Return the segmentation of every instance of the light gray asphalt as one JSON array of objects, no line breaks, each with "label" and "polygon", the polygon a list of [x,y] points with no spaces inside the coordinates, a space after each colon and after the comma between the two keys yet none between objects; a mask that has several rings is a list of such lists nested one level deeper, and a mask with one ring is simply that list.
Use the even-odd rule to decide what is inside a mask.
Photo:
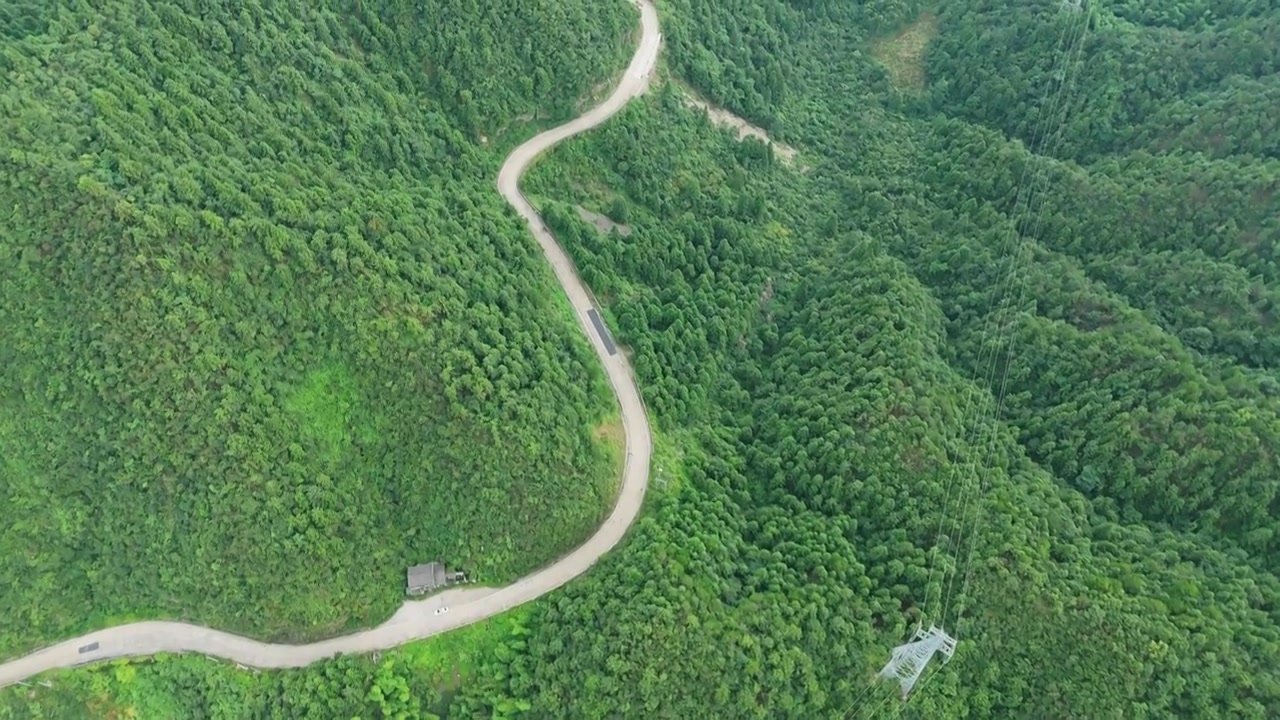
[{"label": "light gray asphalt", "polygon": [[[641,510],[648,479],[652,445],[649,421],[625,353],[610,353],[589,319],[592,302],[573,265],[519,189],[519,180],[532,161],[556,143],[600,125],[646,88],[660,49],[659,19],[651,0],[632,0],[641,13],[642,38],[625,74],[609,98],[575,119],[537,135],[514,150],[502,166],[496,184],[501,195],[525,218],[573,307],[581,327],[601,361],[618,402],[625,439],[626,455],[619,498],[606,521],[584,544],[556,562],[503,588],[454,588],[423,601],[405,603],[393,617],[376,628],[309,644],[295,645],[266,643],[193,624],[159,621],[131,623],[87,633],[0,665],[0,687],[18,682],[45,671],[123,656],[142,656],[165,652],[193,652],[221,658],[257,668],[300,667],[342,653],[362,653],[389,648],[475,623],[542,596],[582,574],[620,541]],[[448,606],[449,612],[436,616],[436,608]]]}]

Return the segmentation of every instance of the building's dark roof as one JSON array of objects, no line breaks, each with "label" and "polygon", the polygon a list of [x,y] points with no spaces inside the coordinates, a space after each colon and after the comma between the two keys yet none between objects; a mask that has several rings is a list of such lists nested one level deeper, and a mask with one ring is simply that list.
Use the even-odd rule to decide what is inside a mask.
[{"label": "building's dark roof", "polygon": [[411,567],[407,570],[407,585],[411,588],[423,588],[430,589],[441,586],[446,585],[446,571],[442,563],[432,562]]}]

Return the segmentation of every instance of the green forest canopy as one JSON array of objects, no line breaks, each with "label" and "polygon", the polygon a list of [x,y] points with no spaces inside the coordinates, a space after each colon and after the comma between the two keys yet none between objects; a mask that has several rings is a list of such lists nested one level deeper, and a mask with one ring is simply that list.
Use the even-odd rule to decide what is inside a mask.
[{"label": "green forest canopy", "polygon": [[[777,163],[765,144],[735,140],[688,109],[669,81],[598,131],[571,142],[535,168],[527,184],[633,352],[644,395],[661,429],[654,500],[623,548],[500,633],[457,690],[440,674],[401,663],[408,717],[687,717],[1268,718],[1280,716],[1280,508],[1276,448],[1280,446],[1280,349],[1274,249],[1280,239],[1280,173],[1263,92],[1275,84],[1280,11],[1269,3],[1096,3],[1075,15],[1058,0],[848,3],[836,0],[668,0],[661,5],[669,71],[802,151],[797,164]],[[388,659],[359,658],[255,678],[253,693],[189,692],[243,677],[227,666],[192,658],[132,666],[131,686],[97,669],[57,677],[61,691],[7,697],[18,718],[58,704],[132,707],[139,689],[214,717],[282,717],[270,689],[305,676],[315,713],[380,715],[369,698]],[[905,712],[892,686],[869,679],[916,623],[940,617],[961,642],[955,660],[928,676]],[[575,203],[627,222],[629,235],[603,234],[577,218]],[[950,481],[976,499],[969,513],[943,513]],[[886,63],[920,63],[915,73],[891,74]],[[949,596],[931,561],[957,579]],[[893,77],[921,77],[919,85],[894,86]]]},{"label": "green forest canopy", "polygon": [[[616,450],[592,437],[614,412],[606,384],[539,254],[491,186],[500,155],[482,144],[521,115],[566,116],[586,90],[625,64],[635,13],[621,3],[491,4],[480,14],[471,2],[437,1],[422,16],[407,3],[248,2],[192,13],[179,2],[144,3],[29,3],[0,13],[0,204],[5,220],[0,241],[0,480],[0,610],[0,657],[127,617],[173,616],[280,640],[316,637],[382,621],[401,603],[406,566],[438,558],[484,582],[501,583],[556,557],[594,530],[614,496]],[[563,37],[565,42],[532,44],[530,37]],[[467,24],[435,21],[471,15]]]}]

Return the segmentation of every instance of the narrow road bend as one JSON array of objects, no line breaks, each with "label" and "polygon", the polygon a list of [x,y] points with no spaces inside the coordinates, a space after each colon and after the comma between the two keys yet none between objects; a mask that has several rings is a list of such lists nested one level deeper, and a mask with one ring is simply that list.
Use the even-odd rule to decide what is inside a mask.
[{"label": "narrow road bend", "polygon": [[[375,628],[309,644],[295,645],[266,643],[198,625],[164,621],[137,622],[90,632],[0,665],[0,687],[19,682],[45,671],[120,657],[184,652],[208,655],[259,668],[300,667],[338,654],[371,652],[439,634],[480,621],[537,598],[581,575],[619,542],[640,512],[648,480],[652,445],[649,422],[628,359],[600,335],[591,316],[598,312],[571,261],[518,188],[521,176],[537,156],[563,140],[600,125],[646,88],[660,49],[659,20],[652,0],[632,0],[641,13],[641,40],[625,74],[607,100],[567,123],[543,132],[516,148],[505,161],[497,178],[498,191],[528,223],[570,301],[581,326],[602,363],[618,402],[625,437],[626,455],[618,501],[603,525],[582,545],[554,563],[501,588],[454,588],[423,601],[406,602],[393,617]],[[435,615],[436,608],[449,606],[449,613]]]}]

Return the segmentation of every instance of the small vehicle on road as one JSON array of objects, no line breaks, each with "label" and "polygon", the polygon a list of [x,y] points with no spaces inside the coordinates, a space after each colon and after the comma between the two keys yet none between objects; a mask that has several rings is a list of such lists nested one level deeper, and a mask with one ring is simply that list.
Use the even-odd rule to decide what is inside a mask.
[{"label": "small vehicle on road", "polygon": [[437,608],[434,613],[436,615],[440,615],[448,612],[449,608],[446,606],[442,606],[444,607]]}]

